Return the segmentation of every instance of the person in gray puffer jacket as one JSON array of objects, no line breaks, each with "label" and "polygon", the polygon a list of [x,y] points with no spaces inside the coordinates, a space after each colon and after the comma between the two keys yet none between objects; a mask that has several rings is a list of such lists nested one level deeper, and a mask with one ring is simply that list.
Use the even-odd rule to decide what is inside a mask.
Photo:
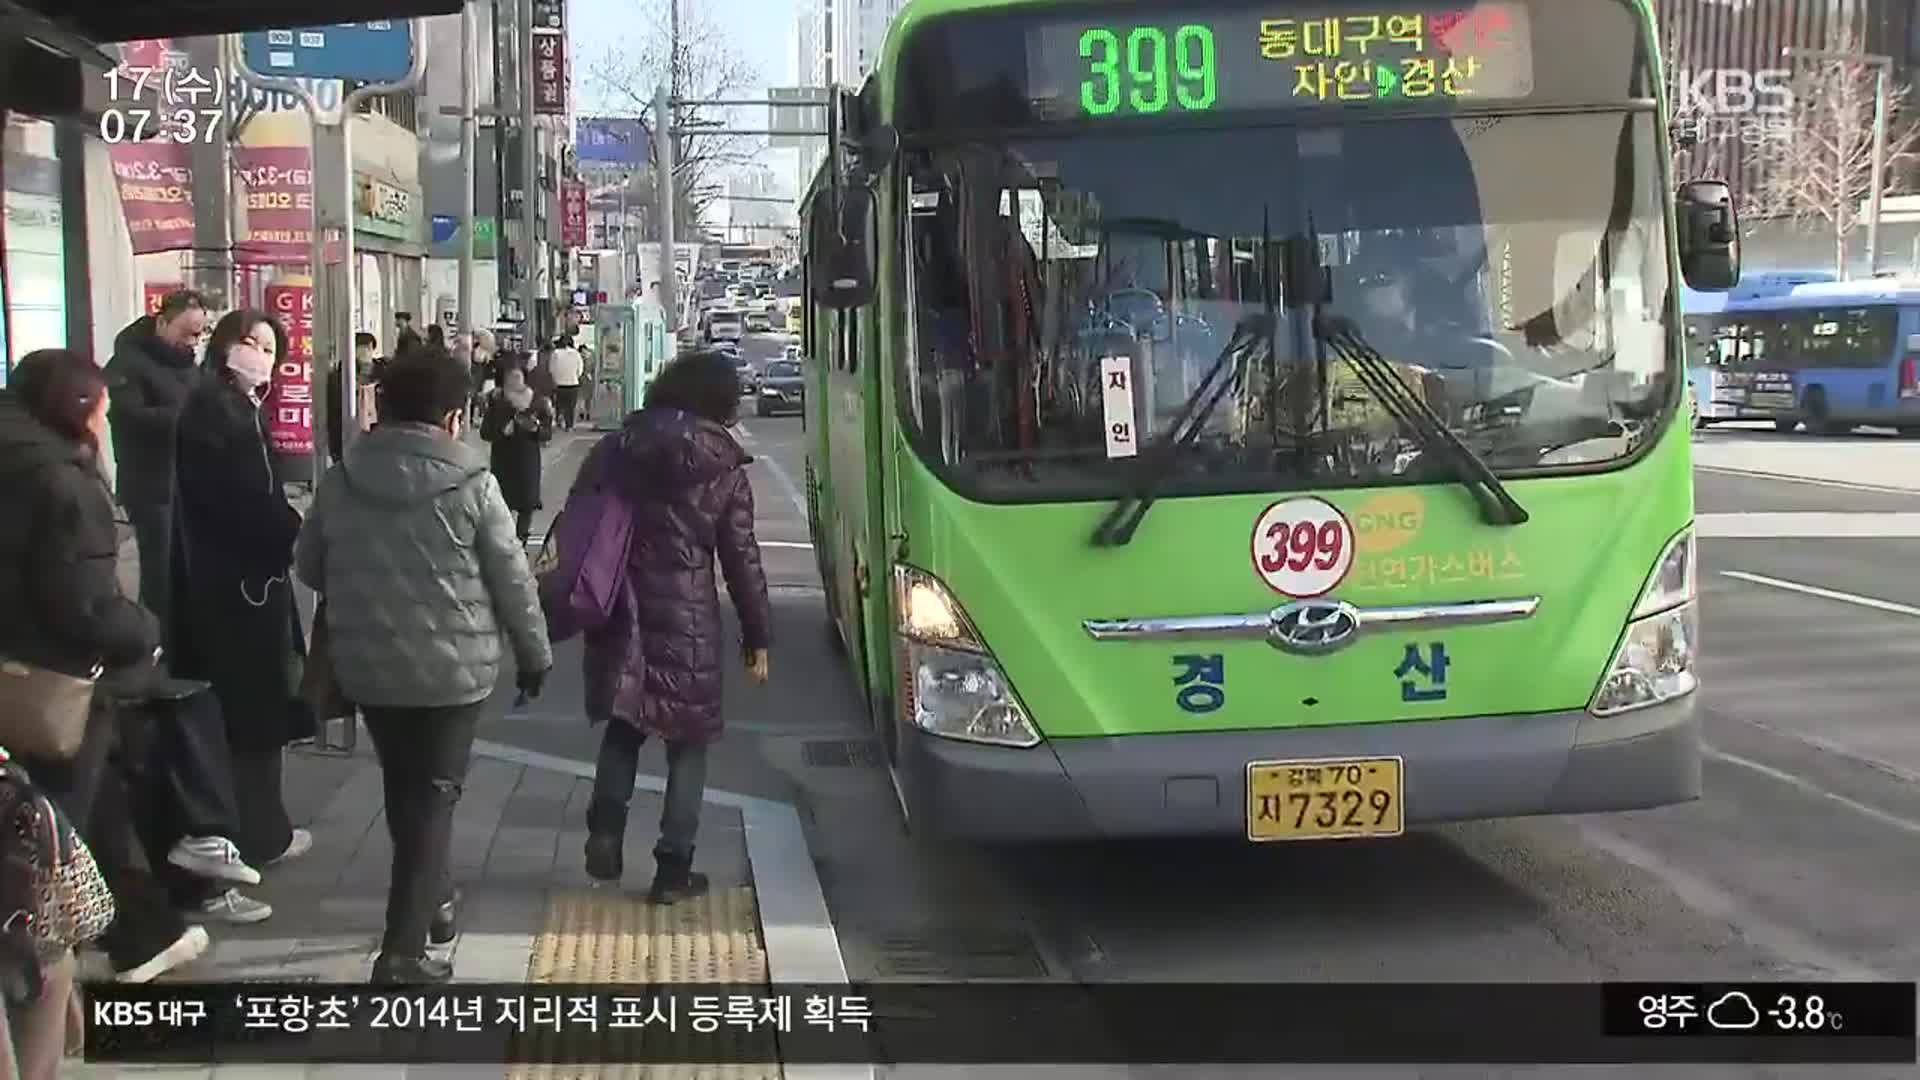
[{"label": "person in gray puffer jacket", "polygon": [[482,453],[459,440],[469,392],[469,373],[442,350],[423,349],[393,361],[383,380],[386,413],[379,426],[350,444],[342,464],[324,476],[296,547],[296,573],[324,597],[333,673],[346,697],[360,704],[383,771],[393,861],[383,945],[372,974],[378,984],[442,982],[452,978],[451,965],[426,956],[427,940],[452,940],[455,898],[447,868],[452,824],[480,714],[501,673],[503,635],[512,646],[520,691],[536,697],[554,660],[537,589],[508,507]]}]

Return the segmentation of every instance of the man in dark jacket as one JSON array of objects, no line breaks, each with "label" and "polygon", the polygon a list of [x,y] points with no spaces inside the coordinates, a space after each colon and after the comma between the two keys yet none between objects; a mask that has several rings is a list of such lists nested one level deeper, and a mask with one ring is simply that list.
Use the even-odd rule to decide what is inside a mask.
[{"label": "man in dark jacket", "polygon": [[[182,289],[163,296],[157,314],[137,319],[116,336],[114,354],[106,368],[110,397],[109,418],[117,476],[118,496],[133,526],[143,567],[170,566],[175,428],[195,373],[196,349],[208,327],[207,303],[199,293]],[[159,616],[162,627],[169,626],[168,573],[143,574],[141,603]]]}]

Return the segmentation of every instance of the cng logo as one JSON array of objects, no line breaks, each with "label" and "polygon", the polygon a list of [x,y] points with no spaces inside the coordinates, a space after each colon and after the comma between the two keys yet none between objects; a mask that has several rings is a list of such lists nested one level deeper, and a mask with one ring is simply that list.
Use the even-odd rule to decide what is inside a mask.
[{"label": "cng logo", "polygon": [[1350,515],[1356,535],[1355,545],[1358,552],[1375,555],[1393,551],[1406,545],[1418,535],[1424,524],[1426,505],[1424,497],[1416,492],[1402,490],[1378,494],[1361,503]]}]

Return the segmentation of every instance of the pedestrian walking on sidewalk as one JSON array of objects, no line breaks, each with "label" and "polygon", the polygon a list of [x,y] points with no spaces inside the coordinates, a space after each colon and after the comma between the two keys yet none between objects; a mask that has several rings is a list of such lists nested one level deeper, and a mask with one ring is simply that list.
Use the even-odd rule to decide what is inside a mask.
[{"label": "pedestrian walking on sidewalk", "polygon": [[[199,293],[178,289],[162,297],[156,314],[136,319],[117,335],[105,375],[111,392],[110,422],[118,495],[133,524],[143,565],[163,568],[170,565],[173,530],[171,512],[176,424],[196,376],[197,349],[209,326],[207,303]],[[157,571],[144,577],[141,603],[160,618],[163,635],[169,631],[168,574]]]},{"label": "pedestrian walking on sidewalk", "polygon": [[569,431],[573,429],[578,408],[580,387],[584,372],[584,359],[570,337],[562,336],[553,341],[549,364],[554,385],[553,393],[561,429]]},{"label": "pedestrian walking on sidewalk", "polygon": [[470,370],[443,351],[424,349],[396,360],[386,374],[384,423],[348,447],[344,463],[324,476],[297,546],[298,576],[326,600],[332,662],[343,692],[361,706],[382,769],[387,823],[394,849],[384,936],[372,978],[382,984],[447,981],[452,965],[427,955],[427,943],[451,943],[457,931],[458,892],[450,880],[448,862],[454,812],[462,793],[478,719],[500,676],[503,635],[512,646],[521,692],[537,697],[553,661],[534,580],[499,483],[476,447],[460,439],[470,385]]},{"label": "pedestrian walking on sidewalk", "polygon": [[740,652],[750,680],[766,682],[771,612],[754,522],[753,495],[745,467],[751,460],[728,431],[737,411],[740,385],[731,356],[711,350],[684,354],[666,365],[649,389],[645,408],[629,416],[622,431],[603,440],[582,467],[576,486],[605,483],[631,501],[634,519],[622,597],[608,625],[587,635],[584,663],[588,719],[605,727],[588,814],[587,871],[599,881],[618,881],[624,873],[624,835],[641,746],[649,735],[666,743],[668,782],[650,898],[660,904],[705,893],[708,879],[691,869],[704,790],[708,748],[723,732],[722,691],[727,653],[715,576],[716,562],[734,603],[742,633]]},{"label": "pedestrian walking on sidewalk", "polygon": [[205,368],[182,413],[176,461],[180,555],[173,563],[178,597],[173,675],[211,683],[223,717],[232,758],[240,834],[234,837],[247,864],[258,868],[301,856],[312,847],[312,835],[289,821],[282,788],[285,747],[311,724],[300,697],[296,669],[303,648],[290,581],[290,563],[300,521],[272,467],[262,404],[271,392],[275,358],[286,355],[286,331],[274,318],[259,310],[240,310],[221,318],[209,342]]},{"label": "pedestrian walking on sidewalk", "polygon": [[490,464],[505,500],[515,516],[517,535],[524,546],[530,537],[532,514],[541,508],[542,448],[552,440],[555,416],[551,404],[528,386],[524,373],[516,368],[507,372],[503,386],[490,393],[480,430],[481,438],[491,444]]}]

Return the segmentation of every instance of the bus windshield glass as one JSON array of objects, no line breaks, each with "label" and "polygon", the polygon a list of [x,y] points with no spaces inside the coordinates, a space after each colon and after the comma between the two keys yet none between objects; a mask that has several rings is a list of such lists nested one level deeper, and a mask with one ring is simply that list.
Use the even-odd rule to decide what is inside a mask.
[{"label": "bus windshield glass", "polygon": [[[1676,396],[1666,343],[1673,312],[1652,112],[1624,109],[1549,116],[1410,117],[1333,125],[1141,130],[923,142],[907,152],[916,348],[902,373],[905,408],[920,451],[962,489],[991,500],[1112,498],[1128,490],[1132,459],[1166,438],[1195,400],[1220,394],[1197,437],[1183,439],[1162,495],[1436,481],[1452,474],[1312,332],[1314,315],[1343,317],[1474,451],[1500,472],[1624,459],[1654,430]],[[1267,326],[1251,345],[1237,327]],[[1320,274],[1328,289],[1302,288]]]}]

